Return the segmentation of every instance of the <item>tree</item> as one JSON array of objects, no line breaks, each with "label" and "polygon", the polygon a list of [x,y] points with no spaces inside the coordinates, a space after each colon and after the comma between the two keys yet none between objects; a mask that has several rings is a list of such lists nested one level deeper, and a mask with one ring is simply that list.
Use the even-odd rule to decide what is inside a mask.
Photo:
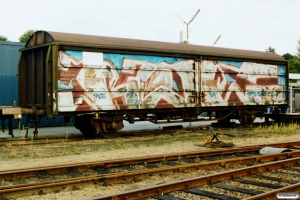
[{"label": "tree", "polygon": [[290,62],[289,60],[289,65],[290,63],[292,68],[293,67],[295,72],[298,73],[300,73],[300,61],[299,57],[295,56],[294,57]]},{"label": "tree", "polygon": [[300,59],[300,39],[296,42],[298,43],[297,49],[298,53],[297,51],[297,55]]},{"label": "tree", "polygon": [[294,56],[289,53],[287,53],[281,56],[283,57],[287,60],[289,60],[293,59]]},{"label": "tree", "polygon": [[183,44],[190,44],[185,40],[179,43]]},{"label": "tree", "polygon": [[275,50],[276,49],[269,46],[267,50],[266,48],[266,52],[276,53]]},{"label": "tree", "polygon": [[282,55],[288,62],[288,68],[290,73],[300,73],[300,58],[296,56],[294,56],[288,53],[287,53],[283,55]]},{"label": "tree", "polygon": [[287,53],[282,56],[288,61],[289,71],[291,73],[300,73],[300,39],[298,40],[297,41],[297,51],[296,55],[293,56],[293,55]]},{"label": "tree", "polygon": [[7,41],[8,39],[8,38],[2,35],[0,35],[0,41]]},{"label": "tree", "polygon": [[36,31],[37,30],[29,30],[24,33],[19,37],[19,41],[22,42],[26,43],[29,39]]}]

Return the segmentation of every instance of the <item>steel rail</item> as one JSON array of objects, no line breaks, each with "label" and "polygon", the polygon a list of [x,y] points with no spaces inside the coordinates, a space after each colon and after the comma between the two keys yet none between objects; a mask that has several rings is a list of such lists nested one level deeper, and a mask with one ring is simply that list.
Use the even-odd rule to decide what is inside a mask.
[{"label": "steel rail", "polygon": [[74,164],[59,165],[43,167],[22,169],[0,171],[0,180],[6,179],[17,178],[22,178],[30,176],[37,173],[41,171],[46,171],[51,174],[61,173],[63,171],[72,169],[76,169],[80,171],[90,169],[96,167],[108,167],[119,166],[140,164],[145,162],[150,163],[165,161],[170,161],[179,159],[177,157],[186,158],[197,158],[200,156],[210,156],[231,154],[236,153],[240,153],[260,150],[262,147],[267,146],[282,148],[291,148],[300,145],[300,141],[295,142],[290,142],[278,143],[262,145],[258,145],[242,147],[235,147],[224,149],[210,150],[190,152],[177,153],[171,154],[166,154],[154,156],[144,157],[137,157],[126,159],[119,159],[94,162],[90,162]]},{"label": "steel rail", "polygon": [[3,194],[17,192],[30,190],[39,189],[69,185],[79,184],[91,182],[104,182],[108,184],[115,184],[124,181],[128,181],[133,180],[140,177],[151,176],[157,174],[169,172],[184,172],[188,170],[194,170],[198,169],[202,167],[207,168],[218,165],[219,166],[225,166],[228,164],[239,164],[244,163],[251,164],[259,162],[266,162],[276,160],[285,159],[293,157],[300,157],[300,150],[293,152],[288,152],[277,154],[266,155],[246,157],[215,161],[209,161],[201,163],[197,163],[182,165],[167,167],[151,169],[143,170],[139,170],[131,172],[124,172],[111,174],[107,174],[99,176],[92,176],[73,178],[53,181],[33,183],[31,184],[25,184],[6,186],[0,187],[0,194]]},{"label": "steel rail", "polygon": [[198,186],[216,183],[222,180],[222,181],[226,180],[230,180],[244,176],[251,175],[263,172],[274,170],[291,166],[300,165],[300,157],[296,157],[298,158],[293,158],[281,161],[277,161],[270,163],[264,164],[233,170],[226,172],[222,172],[211,175],[202,176],[194,178],[182,180],[170,183],[163,184],[134,190],[115,194],[99,196],[90,198],[87,199],[91,200],[122,200],[137,199],[149,197],[158,196],[175,191],[183,190],[187,190]]},{"label": "steel rail", "polygon": [[[246,198],[243,200],[257,200],[274,199],[278,199],[277,196],[278,193],[283,192],[297,192],[297,194],[300,190],[300,183],[295,184],[291,185],[285,187],[273,190],[272,191],[261,194]],[[290,198],[282,198],[285,199],[292,199]]]},{"label": "steel rail", "polygon": [[[86,141],[86,138],[84,138],[81,136],[75,136],[71,135],[73,136],[68,136],[67,139],[61,136],[54,137],[44,136],[40,136],[38,140],[33,143],[30,143],[30,145],[37,145],[35,146],[49,144],[61,143],[63,138],[64,141],[71,142]],[[0,140],[0,147],[7,145],[4,143],[10,143],[10,145],[15,146],[20,146],[20,138],[10,138],[7,140]],[[26,138],[22,138],[22,142],[31,142],[32,138],[28,138],[24,137]],[[27,143],[23,144],[26,145],[27,145]],[[25,129],[24,131],[26,131]]]},{"label": "steel rail", "polygon": [[90,169],[97,167],[112,167],[128,165],[133,165],[147,163],[154,163],[156,162],[178,160],[179,157],[188,159],[197,158],[201,156],[207,156],[226,155],[236,153],[241,153],[246,152],[257,151],[266,146],[282,148],[291,148],[300,145],[300,141],[296,141],[294,142],[289,142],[259,145],[240,147],[233,147],[224,149],[210,150],[190,152],[177,153],[171,154],[166,154],[154,156],[144,157],[135,157],[127,159],[120,159],[101,161],[91,162],[72,164],[61,165],[42,167],[22,169],[0,171],[0,180],[6,179],[19,178],[23,178],[31,176],[40,172],[45,171],[50,174],[57,174],[68,170],[75,169],[79,171]]}]

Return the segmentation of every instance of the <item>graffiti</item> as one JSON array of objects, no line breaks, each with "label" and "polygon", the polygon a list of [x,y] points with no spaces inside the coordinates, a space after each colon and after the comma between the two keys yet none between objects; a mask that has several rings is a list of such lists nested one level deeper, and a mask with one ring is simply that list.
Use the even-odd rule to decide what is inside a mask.
[{"label": "graffiti", "polygon": [[[193,60],[187,60],[179,58],[156,56],[117,54],[100,54],[103,56],[99,56],[95,52],[92,56],[103,59],[101,61],[93,60],[94,65],[89,65],[89,60],[84,58],[85,53],[78,51],[59,51],[58,72],[59,76],[58,85],[60,99],[58,103],[60,111],[87,110],[108,109],[127,109],[163,107],[182,107],[189,105],[190,99],[189,97],[195,89],[194,84],[194,79]],[[82,101],[76,101],[76,105],[70,105],[71,102],[79,96],[84,97]]]},{"label": "graffiti", "polygon": [[126,93],[127,104],[131,105],[130,104],[138,105],[139,104],[138,95],[136,93],[132,92],[127,92],[129,93]]},{"label": "graffiti", "polygon": [[247,92],[247,95],[250,96],[261,97],[266,96],[266,92],[260,91],[250,91],[252,92]]},{"label": "graffiti", "polygon": [[85,70],[85,78],[84,85],[88,87],[88,86],[92,85],[92,86],[97,84],[97,82],[101,82],[102,80],[101,78],[97,78],[95,72],[95,70],[93,69],[87,69],[89,70]]},{"label": "graffiti", "polygon": [[93,95],[95,98],[100,100],[101,99],[106,99],[106,94],[104,93],[93,93]]},{"label": "graffiti", "polygon": [[218,61],[208,60],[204,60],[202,63],[202,90],[205,96],[205,102],[202,103],[203,106],[222,106],[241,105],[239,106],[248,105],[261,105],[268,104],[271,102],[279,104],[284,103],[286,98],[285,96],[286,80],[284,76],[279,76],[283,73],[283,67],[275,65],[245,62]]},{"label": "graffiti", "polygon": [[[59,51],[58,64],[58,93],[59,97],[58,106],[59,111],[89,110],[105,110],[159,108],[167,108],[194,107],[196,104],[193,98],[197,92],[195,88],[195,80],[194,59],[175,58],[160,56],[136,55],[74,51]],[[279,103],[284,103],[286,85],[284,66],[271,65],[258,63],[214,60],[203,60],[200,64],[201,68],[201,88],[198,88],[204,96],[201,102],[201,106],[228,106],[232,105],[236,106],[264,104],[272,102]],[[78,101],[78,97],[83,100]]]},{"label": "graffiti", "polygon": [[77,75],[77,71],[75,70],[70,70],[66,71],[64,70],[60,70],[58,75],[59,75],[60,79],[59,77],[58,87],[59,91],[61,89],[73,89],[73,86],[77,86],[78,85],[77,82],[72,83],[74,82],[71,80],[76,80]]},{"label": "graffiti", "polygon": [[215,92],[208,92],[210,97],[216,99],[217,99],[218,94],[217,96],[217,94],[219,93]]}]

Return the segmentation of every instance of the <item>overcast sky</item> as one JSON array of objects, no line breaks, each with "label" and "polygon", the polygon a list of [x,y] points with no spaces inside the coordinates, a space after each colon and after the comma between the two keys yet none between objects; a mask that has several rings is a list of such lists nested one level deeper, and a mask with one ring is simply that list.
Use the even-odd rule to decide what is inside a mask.
[{"label": "overcast sky", "polygon": [[297,42],[300,38],[300,0],[86,0],[82,1],[76,0],[0,0],[0,35],[4,35],[11,41],[17,41],[20,36],[29,29],[107,36],[170,42],[180,43],[180,31],[186,40],[186,25],[177,18],[176,13],[182,20],[189,22],[199,8],[201,10],[194,20],[188,25],[190,44],[212,46],[220,34],[221,39],[213,46],[231,48],[264,51],[270,46],[280,55],[287,53],[295,55],[297,51]]}]

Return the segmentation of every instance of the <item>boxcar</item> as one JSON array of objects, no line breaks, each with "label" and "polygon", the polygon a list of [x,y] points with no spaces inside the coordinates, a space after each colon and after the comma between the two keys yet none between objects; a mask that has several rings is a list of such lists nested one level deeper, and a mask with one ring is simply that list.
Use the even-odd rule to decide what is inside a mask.
[{"label": "boxcar", "polygon": [[138,119],[150,121],[154,123],[168,123],[181,121],[185,122],[199,120],[198,115],[204,112],[216,114],[214,118],[224,125],[232,119],[237,119],[245,126],[250,126],[257,116],[263,116],[265,109],[270,106],[281,109],[286,109],[288,102],[288,72],[287,61],[282,57],[274,53],[185,44],[87,35],[44,31],[37,31],[27,42],[25,48],[21,49],[21,58],[19,64],[19,105],[22,109],[22,113],[37,116],[42,115],[50,117],[56,116],[75,117],[75,127],[81,130],[83,134],[90,136],[100,132],[106,137],[114,137],[123,127],[123,119],[133,123]]},{"label": "boxcar", "polygon": [[[25,43],[19,42],[4,41],[0,41],[0,94],[1,92],[0,99],[0,121],[1,119],[0,127],[4,132],[4,128],[9,126],[12,128],[18,127],[18,120],[12,120],[13,116],[9,115],[2,115],[2,110],[11,107],[19,105],[18,104],[18,65],[20,54],[19,50],[25,47]],[[50,119],[45,117],[39,119],[39,126],[51,126],[64,125],[64,121],[63,118],[54,118]],[[30,122],[26,116],[23,116],[21,120],[22,124],[26,124],[26,122]]]},{"label": "boxcar", "polygon": [[0,105],[3,106],[11,106],[15,103],[16,104],[18,104],[18,76],[17,78],[18,72],[18,62],[20,54],[19,49],[24,48],[25,44],[25,43],[18,42],[0,41],[0,71],[1,69],[0,76],[0,90],[1,94],[0,99]]}]

